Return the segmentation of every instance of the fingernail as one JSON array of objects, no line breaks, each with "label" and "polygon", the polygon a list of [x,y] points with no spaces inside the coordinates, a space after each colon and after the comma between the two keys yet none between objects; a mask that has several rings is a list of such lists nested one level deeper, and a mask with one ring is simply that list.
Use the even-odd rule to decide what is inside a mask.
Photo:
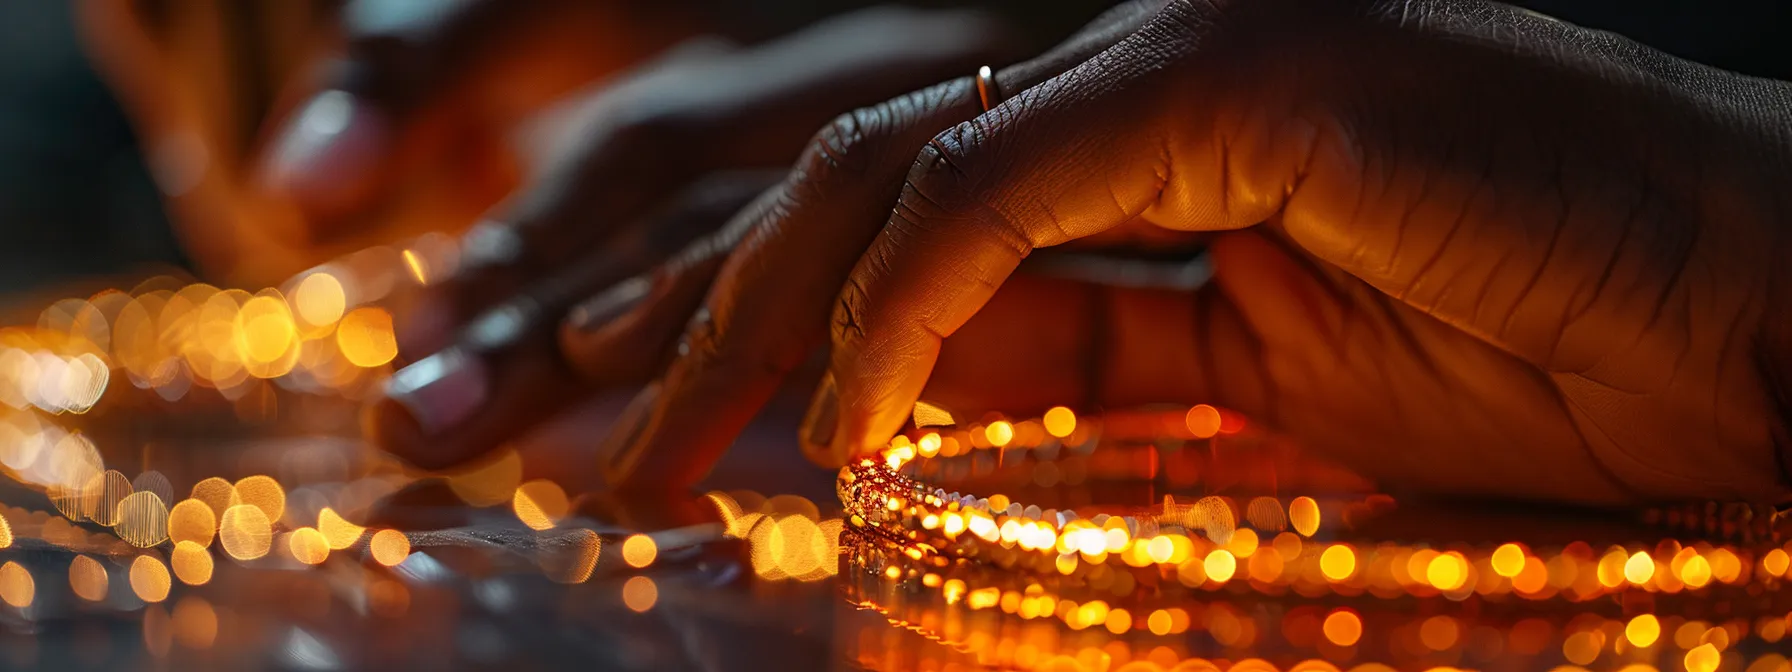
[{"label": "fingernail", "polygon": [[368,103],[345,91],[329,89],[312,98],[288,124],[272,148],[268,177],[271,186],[302,198],[327,198],[356,186],[373,167],[384,148],[388,128],[384,115]]},{"label": "fingernail", "polygon": [[459,424],[486,402],[489,394],[489,380],[485,365],[478,359],[458,349],[451,349],[431,355],[396,372],[385,384],[384,395],[405,406],[412,414],[425,435],[435,434]]},{"label": "fingernail", "polygon": [[832,372],[824,374],[802,424],[802,440],[804,453],[812,462],[825,467],[838,467],[845,464],[846,458],[834,445],[839,415],[837,388]]},{"label": "fingernail", "polygon": [[638,276],[624,281],[597,295],[575,307],[568,316],[568,322],[575,329],[582,332],[594,331],[610,323],[642,303],[651,289],[651,283],[647,278]]},{"label": "fingernail", "polygon": [[599,452],[601,468],[607,481],[614,486],[629,476],[640,461],[647,442],[642,440],[655,409],[662,384],[657,381],[650,384],[634,397],[616,421]]}]

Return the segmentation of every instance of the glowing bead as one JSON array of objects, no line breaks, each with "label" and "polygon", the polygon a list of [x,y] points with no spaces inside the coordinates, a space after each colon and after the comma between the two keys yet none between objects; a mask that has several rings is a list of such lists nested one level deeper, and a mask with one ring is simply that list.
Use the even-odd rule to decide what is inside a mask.
[{"label": "glowing bead", "polygon": [[990,424],[984,431],[986,437],[991,444],[998,447],[1005,447],[1014,437],[1014,428],[1012,424],[1006,421],[998,421]]},{"label": "glowing bead", "polygon": [[1209,554],[1203,563],[1206,576],[1218,582],[1224,582],[1231,579],[1237,568],[1237,560],[1233,554],[1224,549],[1218,549]]},{"label": "glowing bead", "polygon": [[1207,404],[1201,404],[1193,407],[1188,411],[1185,417],[1185,424],[1188,430],[1198,439],[1205,439],[1213,437],[1219,432],[1222,422],[1221,415],[1217,409]]},{"label": "glowing bead", "polygon": [[1043,423],[1047,433],[1056,438],[1064,438],[1069,436],[1075,431],[1077,420],[1075,413],[1067,407],[1059,406],[1047,411],[1043,417]]},{"label": "glowing bead", "polygon": [[1525,561],[1525,551],[1516,544],[1508,543],[1500,546],[1492,553],[1491,564],[1496,574],[1508,578],[1516,577],[1523,569]]},{"label": "glowing bead", "polygon": [[1653,614],[1642,614],[1632,619],[1625,628],[1624,633],[1627,640],[1634,646],[1641,648],[1646,648],[1653,645],[1660,636],[1660,626],[1659,621]]},{"label": "glowing bead", "polygon": [[1687,652],[1684,658],[1684,666],[1687,672],[1715,672],[1721,662],[1721,654],[1712,644],[1702,644]]},{"label": "glowing bead", "polygon": [[1321,571],[1328,580],[1339,582],[1347,580],[1354,574],[1356,567],[1356,560],[1354,550],[1345,544],[1336,544],[1329,547],[1321,554],[1320,561]]},{"label": "glowing bead", "polygon": [[1640,585],[1647,583],[1653,576],[1655,569],[1654,562],[1646,552],[1639,551],[1629,557],[1624,567],[1624,577],[1633,584]]}]

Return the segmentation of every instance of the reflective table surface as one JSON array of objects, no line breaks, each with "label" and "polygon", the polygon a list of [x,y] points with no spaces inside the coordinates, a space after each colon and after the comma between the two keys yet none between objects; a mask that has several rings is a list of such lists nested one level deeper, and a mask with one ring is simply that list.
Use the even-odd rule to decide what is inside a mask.
[{"label": "reflective table surface", "polygon": [[[58,305],[32,329],[0,330],[0,667],[8,669],[285,669],[962,670],[1366,670],[1397,669],[1786,671],[1792,601],[1785,522],[1748,507],[1704,505],[1624,513],[1388,496],[1219,409],[1170,407],[1036,418],[974,417],[904,434],[900,474],[916,488],[898,500],[855,498],[855,480],[805,464],[793,444],[805,386],[798,383],[750,428],[699,493],[618,502],[592,477],[595,445],[626,399],[597,399],[475,466],[446,475],[417,472],[359,441],[359,399],[391,366],[390,329],[305,333],[299,289],[274,359],[255,361],[258,309],[282,314],[258,296],[173,287]],[[152,326],[145,349],[167,348],[168,315],[190,315],[171,356],[132,351],[133,319]]]}]

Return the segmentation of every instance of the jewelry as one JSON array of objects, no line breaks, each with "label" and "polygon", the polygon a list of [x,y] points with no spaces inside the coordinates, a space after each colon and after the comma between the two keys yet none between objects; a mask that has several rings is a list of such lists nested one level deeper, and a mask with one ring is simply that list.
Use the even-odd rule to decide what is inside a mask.
[{"label": "jewelry", "polygon": [[986,65],[978,68],[975,79],[978,96],[983,110],[986,112],[1002,102],[1003,98],[998,84],[990,67]]},{"label": "jewelry", "polygon": [[[1514,541],[1495,546],[1362,544],[1317,541],[1322,503],[1304,496],[1286,502],[1261,496],[1246,504],[1212,495],[1187,504],[1166,495],[1162,508],[1123,516],[1103,512],[1084,517],[1075,512],[1022,505],[1002,495],[979,497],[925,485],[915,477],[931,459],[944,457],[1052,467],[1052,462],[1031,459],[1033,454],[1089,454],[1095,443],[1118,444],[1141,441],[1139,427],[1166,435],[1164,422],[1081,420],[1062,406],[1037,419],[1016,423],[1001,419],[964,428],[932,427],[894,438],[878,458],[861,459],[841,470],[836,485],[851,527],[901,543],[906,557],[940,566],[962,560],[996,566],[1008,572],[1081,581],[1115,572],[1131,573],[1135,582],[1216,590],[1234,584],[1269,593],[1442,597],[1454,600],[1510,594],[1532,601],[1560,596],[1576,602],[1627,592],[1656,593],[1663,599],[1707,599],[1744,590],[1777,589],[1792,563],[1792,549],[1758,544],[1770,535],[1745,535],[1749,547],[1666,541],[1650,546],[1607,546],[1602,552],[1586,541],[1533,549]],[[1203,404],[1187,411],[1184,437],[1213,437],[1244,426],[1226,412]],[[1330,510],[1366,512],[1394,506],[1391,497],[1371,496],[1355,502],[1327,501]],[[1685,521],[1686,516],[1657,512],[1644,518]]]},{"label": "jewelry", "polygon": [[1351,668],[1351,664],[1384,662],[1415,669],[1443,661],[1529,661],[1539,668],[1559,656],[1579,665],[1603,669],[1597,662],[1632,663],[1637,650],[1650,650],[1663,661],[1680,660],[1688,670],[1711,670],[1720,657],[1775,670],[1785,659],[1753,643],[1776,645],[1788,636],[1784,610],[1758,609],[1760,617],[1688,612],[1663,603],[1645,611],[1611,612],[1595,601],[1588,609],[1564,610],[1513,603],[1470,608],[1427,609],[1385,600],[1348,597],[1289,601],[1209,599],[1168,593],[1162,584],[1123,591],[1050,579],[1035,580],[980,563],[960,559],[941,565],[911,558],[899,543],[851,529],[843,537],[842,594],[860,608],[877,612],[893,625],[942,646],[916,648],[912,639],[887,637],[861,638],[847,656],[872,669],[915,668],[917,655],[941,667],[953,662],[1008,669],[1213,670],[1229,667],[1227,659],[1240,650],[1276,650],[1295,664],[1285,669],[1261,660],[1249,670],[1386,669],[1379,666]]}]

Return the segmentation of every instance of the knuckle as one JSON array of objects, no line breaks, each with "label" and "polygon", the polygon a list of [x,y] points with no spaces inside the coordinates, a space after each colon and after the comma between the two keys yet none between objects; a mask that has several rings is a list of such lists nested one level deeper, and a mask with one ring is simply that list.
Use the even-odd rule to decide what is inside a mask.
[{"label": "knuckle", "polygon": [[961,122],[936,136],[921,147],[914,159],[904,183],[899,201],[890,221],[895,226],[915,226],[928,221],[943,221],[955,214],[963,214],[990,207],[994,201],[1000,201],[1000,194],[989,188],[982,167],[988,162],[972,160],[982,142],[982,133],[976,121]]},{"label": "knuckle", "polygon": [[678,345],[678,354],[680,358],[705,363],[717,358],[723,338],[723,333],[717,326],[710,310],[705,306],[698,309],[689,320]]},{"label": "knuckle", "polygon": [[802,165],[806,174],[821,181],[862,179],[869,173],[881,148],[890,142],[890,132],[896,113],[888,101],[839,115],[814,135]]},{"label": "knuckle", "polygon": [[839,115],[814,135],[798,166],[798,173],[811,182],[824,182],[865,180],[881,174],[894,161],[899,166],[926,136],[921,134],[934,132],[928,126],[953,97],[950,84],[940,84]]},{"label": "knuckle", "polygon": [[832,343],[837,351],[855,349],[865,339],[865,330],[862,322],[867,312],[868,298],[865,286],[857,277],[848,279],[837,298],[830,323],[830,332]]},{"label": "knuckle", "polygon": [[[679,347],[679,354],[685,366],[711,377],[732,381],[770,377],[780,378],[796,367],[808,353],[800,346],[803,339],[781,332],[761,333],[764,329],[750,328],[744,331],[733,329],[725,307],[711,308],[706,306],[698,310],[687,325]],[[717,317],[717,311],[725,314]]]}]

